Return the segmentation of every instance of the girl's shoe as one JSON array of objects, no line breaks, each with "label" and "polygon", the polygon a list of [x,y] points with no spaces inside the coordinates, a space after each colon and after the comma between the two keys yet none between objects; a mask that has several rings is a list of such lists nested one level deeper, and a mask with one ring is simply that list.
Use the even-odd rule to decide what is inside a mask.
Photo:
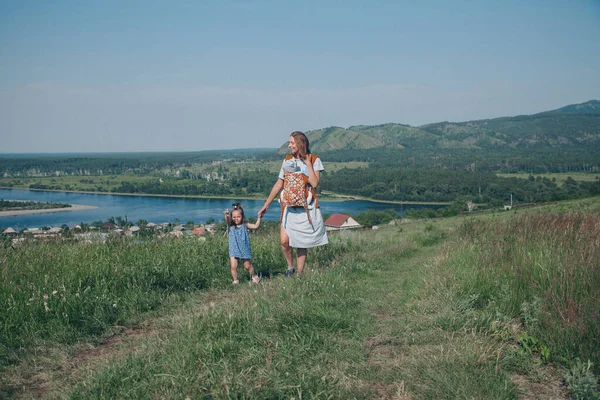
[{"label": "girl's shoe", "polygon": [[237,285],[239,285],[239,280],[234,280],[232,283],[234,286]]},{"label": "girl's shoe", "polygon": [[260,276],[256,275],[255,274],[252,278],[252,283],[256,283],[255,284],[259,283],[261,279]]}]

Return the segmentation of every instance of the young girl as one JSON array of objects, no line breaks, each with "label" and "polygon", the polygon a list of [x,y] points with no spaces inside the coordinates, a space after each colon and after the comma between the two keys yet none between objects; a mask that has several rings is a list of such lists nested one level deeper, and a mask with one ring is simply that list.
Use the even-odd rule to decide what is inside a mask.
[{"label": "young girl", "polygon": [[245,217],[243,209],[240,203],[234,203],[233,208],[230,215],[228,208],[224,212],[225,220],[228,228],[229,244],[229,252],[231,271],[234,286],[239,284],[237,271],[238,263],[238,259],[242,260],[245,269],[249,272],[253,283],[259,283],[260,277],[255,272],[250,261],[252,257],[251,255],[250,242],[248,228],[252,229],[256,229],[260,226],[261,216],[259,215],[256,224],[247,223]]}]

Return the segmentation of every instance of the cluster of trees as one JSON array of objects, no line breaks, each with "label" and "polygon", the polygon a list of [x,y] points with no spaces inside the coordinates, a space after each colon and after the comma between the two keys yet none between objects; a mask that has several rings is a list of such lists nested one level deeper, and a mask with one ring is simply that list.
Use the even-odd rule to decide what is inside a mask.
[{"label": "cluster of trees", "polygon": [[382,167],[407,168],[444,169],[454,170],[511,173],[528,173],[532,174],[576,172],[600,172],[600,162],[597,147],[555,149],[557,148],[525,149],[506,147],[499,147],[493,150],[477,149],[447,149],[441,150],[432,148],[416,151],[410,148],[384,148],[341,150],[319,153],[322,159],[329,162],[344,162],[359,161]]},{"label": "cluster of trees", "polygon": [[118,193],[132,193],[149,194],[172,195],[187,195],[226,196],[232,194],[228,187],[221,183],[211,181],[198,184],[193,184],[174,181],[162,182],[153,179],[145,182],[135,183],[123,181],[118,187],[111,189],[111,192]]},{"label": "cluster of trees", "polygon": [[25,175],[38,176],[48,176],[56,174],[69,175],[99,175],[122,174],[143,175],[152,174],[166,168],[174,168],[181,169],[194,165],[204,165],[227,160],[232,162],[239,161],[261,159],[268,159],[278,157],[273,149],[242,149],[240,150],[228,150],[189,152],[129,153],[104,153],[75,155],[57,154],[44,154],[38,155],[18,154],[14,155],[8,154],[0,155],[0,175],[9,176],[21,176]]},{"label": "cluster of trees", "polygon": [[[413,168],[400,168],[374,163],[367,167],[359,168],[344,168],[334,172],[324,172],[318,189],[342,194],[359,196],[388,201],[445,202],[453,202],[459,199],[469,199],[478,203],[487,203],[493,206],[500,206],[506,203],[511,195],[516,203],[546,202],[587,197],[600,194],[600,180],[592,181],[576,181],[570,177],[560,186],[553,180],[541,177],[525,179],[499,177],[491,172],[439,169]],[[172,179],[161,182],[155,178],[139,182],[124,181],[109,190],[114,193],[129,193],[171,195],[194,195],[217,196],[253,195],[264,196],[268,195],[275,178],[273,173],[263,169],[243,171],[229,175],[229,179],[223,182],[201,180],[196,183],[183,179]],[[47,185],[36,183],[29,185],[33,189],[44,189],[65,190],[58,185]]]},{"label": "cluster of trees", "polygon": [[421,169],[406,169],[370,166],[365,168],[344,168],[328,175],[322,180],[321,189],[350,195],[364,196],[379,200],[433,202],[452,202],[461,198],[470,198],[476,202],[502,205],[510,199],[511,193],[515,202],[525,203],[554,201],[586,197],[600,194],[600,179],[593,182],[578,182],[570,178],[561,187],[550,179],[530,176],[530,179],[502,178],[488,172],[472,172],[449,170]]},{"label": "cluster of trees", "polygon": [[386,224],[393,220],[394,220],[400,217],[394,209],[379,211],[373,210],[369,210],[361,213],[357,215],[353,215],[353,218],[359,223],[364,226],[371,227],[371,226],[382,225]]},{"label": "cluster of trees", "polygon": [[50,202],[21,201],[13,201],[0,199],[0,211],[23,210],[51,209],[58,208],[65,208],[72,206],[69,204]]}]

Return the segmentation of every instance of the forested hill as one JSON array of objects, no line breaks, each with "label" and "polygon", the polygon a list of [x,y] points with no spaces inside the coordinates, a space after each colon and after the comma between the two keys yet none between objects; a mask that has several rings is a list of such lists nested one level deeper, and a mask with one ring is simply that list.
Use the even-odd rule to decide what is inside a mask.
[{"label": "forested hill", "polygon": [[570,105],[554,110],[548,111],[544,113],[556,113],[579,114],[596,114],[596,115],[600,114],[600,101],[596,100],[592,100],[587,102],[578,104]]},{"label": "forested hill", "polygon": [[[307,132],[312,152],[319,153],[340,150],[354,150],[383,148],[410,149],[414,155],[422,151],[429,152],[435,149],[442,150],[486,149],[491,150],[530,149],[543,150],[568,148],[585,150],[600,149],[600,101],[593,100],[585,103],[570,105],[557,109],[536,114],[461,122],[438,122],[417,127],[396,123],[391,123],[374,126],[352,126],[348,128],[332,127]],[[279,150],[283,153],[287,151],[287,142]]]}]

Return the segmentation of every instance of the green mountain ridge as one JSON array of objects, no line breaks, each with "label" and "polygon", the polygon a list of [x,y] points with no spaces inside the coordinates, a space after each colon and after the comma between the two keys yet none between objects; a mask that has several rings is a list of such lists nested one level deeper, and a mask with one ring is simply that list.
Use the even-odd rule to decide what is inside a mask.
[{"label": "green mountain ridge", "polygon": [[[460,122],[450,122],[446,121],[428,124],[416,127],[398,123],[390,123],[372,126],[360,125],[344,128],[335,126],[306,132],[311,144],[311,150],[315,153],[342,150],[354,150],[384,148],[410,149],[417,151],[426,150],[477,149],[518,148],[546,149],[570,147],[590,149],[596,147],[600,148],[600,101],[592,100],[584,103],[569,105],[558,109],[535,114]],[[287,152],[287,142],[278,149],[281,154]]]},{"label": "green mountain ridge", "polygon": [[540,113],[540,114],[553,113],[579,114],[600,114],[600,100],[591,100],[586,102],[578,104],[569,105],[558,109]]}]

